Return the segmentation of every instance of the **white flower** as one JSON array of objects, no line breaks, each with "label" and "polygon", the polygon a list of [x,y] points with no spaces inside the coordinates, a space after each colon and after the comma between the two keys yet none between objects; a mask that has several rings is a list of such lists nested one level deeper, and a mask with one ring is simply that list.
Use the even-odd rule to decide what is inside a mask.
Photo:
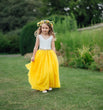
[{"label": "white flower", "polygon": [[79,5],[75,6],[78,8],[79,8]]},{"label": "white flower", "polygon": [[99,6],[97,7],[103,7],[103,4],[99,4],[100,3],[96,4]]},{"label": "white flower", "polygon": [[66,11],[69,11],[71,9],[68,7],[64,7],[65,12]]},{"label": "white flower", "polygon": [[99,7],[100,10],[103,8]]},{"label": "white flower", "polygon": [[76,10],[75,6],[74,9],[75,10]]},{"label": "white flower", "polygon": [[36,12],[36,9],[33,9],[33,12]]},{"label": "white flower", "polygon": [[48,4],[50,7],[51,3],[51,2],[49,2]]},{"label": "white flower", "polygon": [[90,9],[89,5],[88,7],[85,8]]}]

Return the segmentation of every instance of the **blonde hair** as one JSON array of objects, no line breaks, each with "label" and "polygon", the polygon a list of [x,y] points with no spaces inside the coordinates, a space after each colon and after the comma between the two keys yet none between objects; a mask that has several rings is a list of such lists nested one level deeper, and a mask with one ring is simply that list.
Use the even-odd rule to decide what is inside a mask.
[{"label": "blonde hair", "polygon": [[[54,39],[55,40],[56,40],[55,33],[53,31],[53,27],[47,23],[43,23],[46,24],[49,28],[49,32],[48,33],[49,37],[51,35],[53,35]],[[36,37],[40,34],[42,33],[42,24],[34,33],[35,38]]]}]

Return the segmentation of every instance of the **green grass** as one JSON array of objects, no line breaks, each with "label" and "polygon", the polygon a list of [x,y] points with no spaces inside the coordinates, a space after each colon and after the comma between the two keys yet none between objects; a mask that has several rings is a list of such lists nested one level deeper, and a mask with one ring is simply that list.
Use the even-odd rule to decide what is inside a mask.
[{"label": "green grass", "polygon": [[103,27],[101,28],[94,29],[82,31],[74,31],[70,32],[68,31],[64,33],[57,33],[57,40],[58,38],[57,43],[59,41],[63,43],[65,46],[66,47],[70,48],[71,52],[72,51],[78,48],[82,48],[83,45],[88,46],[88,47],[93,46],[93,48],[95,44],[99,46],[102,52],[103,50]]},{"label": "green grass", "polygon": [[23,56],[15,57],[8,57],[4,56],[6,57],[0,57],[0,110],[103,110],[103,73],[99,72],[91,71],[90,70],[76,69],[65,67],[59,67],[61,87],[60,89],[52,89],[54,90],[49,92],[45,94],[44,94],[38,91],[31,89],[31,88],[28,82],[28,78],[27,75],[28,71],[25,67],[24,65],[27,63],[28,63],[24,58]]}]

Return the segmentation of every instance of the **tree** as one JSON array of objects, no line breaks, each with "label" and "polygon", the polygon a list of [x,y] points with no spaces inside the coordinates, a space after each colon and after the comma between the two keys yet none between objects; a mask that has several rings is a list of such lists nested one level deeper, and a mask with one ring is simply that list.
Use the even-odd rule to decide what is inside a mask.
[{"label": "tree", "polygon": [[103,8],[103,4],[102,0],[89,0],[91,1],[87,0],[56,0],[55,2],[52,0],[43,0],[44,3],[43,12],[44,13],[48,16],[54,14],[70,15],[71,15],[72,12],[74,14],[77,21],[78,26],[84,26],[82,25],[86,26],[91,24],[91,22],[93,23],[97,23],[101,22],[101,18],[103,20],[102,16],[103,12],[102,13]]},{"label": "tree", "polygon": [[0,30],[3,30],[1,31],[6,32],[17,29],[22,27],[27,23],[31,21],[36,20],[36,18],[40,16],[40,11],[38,10],[38,6],[42,5],[41,4],[41,2],[40,1],[32,0],[34,1],[30,0],[5,0],[7,1],[3,0],[0,0]]}]

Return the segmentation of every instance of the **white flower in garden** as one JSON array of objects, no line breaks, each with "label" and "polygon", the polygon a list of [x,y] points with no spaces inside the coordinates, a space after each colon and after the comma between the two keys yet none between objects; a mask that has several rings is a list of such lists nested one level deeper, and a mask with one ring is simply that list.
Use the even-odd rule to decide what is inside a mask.
[{"label": "white flower in garden", "polygon": [[78,8],[79,8],[79,5],[75,6]]},{"label": "white flower in garden", "polygon": [[98,4],[97,3],[98,7],[102,7],[103,9],[103,4]]},{"label": "white flower in garden", "polygon": [[33,12],[36,12],[36,9],[33,9]]},{"label": "white flower in garden", "polygon": [[64,7],[65,12],[66,11],[69,11],[71,9],[68,7]]},{"label": "white flower in garden", "polygon": [[51,2],[49,2],[48,4],[50,7],[51,3]]},{"label": "white flower in garden", "polygon": [[87,8],[86,6],[86,9],[90,9],[89,5]]},{"label": "white flower in garden", "polygon": [[100,10],[103,8],[99,7]]},{"label": "white flower in garden", "polygon": [[75,10],[76,10],[75,6],[74,9]]}]

